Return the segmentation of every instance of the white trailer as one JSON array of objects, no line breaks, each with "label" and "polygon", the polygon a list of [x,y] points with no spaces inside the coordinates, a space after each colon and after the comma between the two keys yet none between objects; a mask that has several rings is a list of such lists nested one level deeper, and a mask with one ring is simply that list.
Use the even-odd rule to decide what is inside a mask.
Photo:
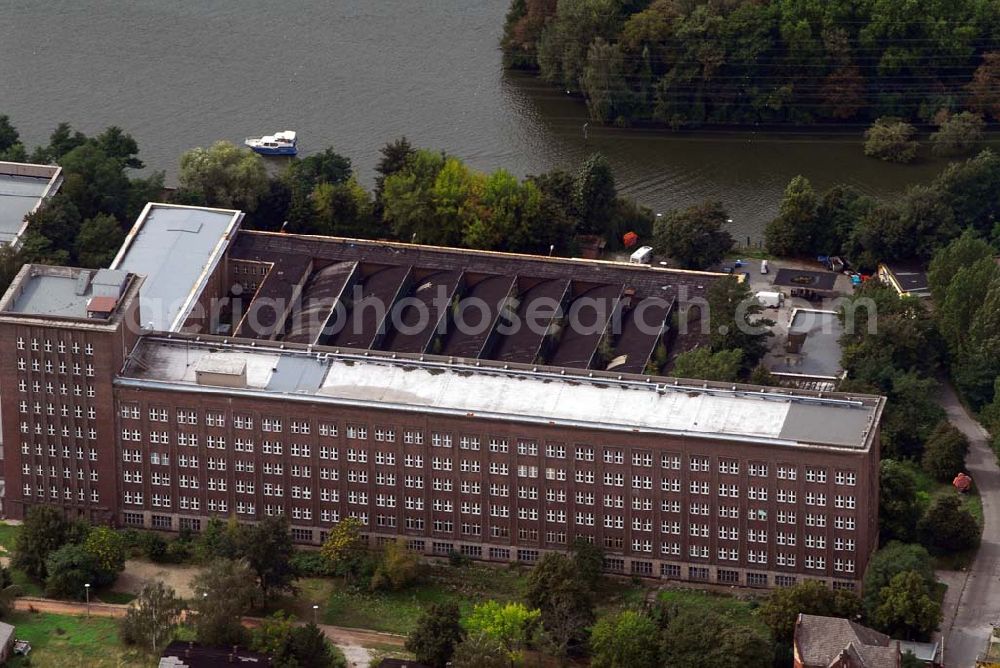
[{"label": "white trailer", "polygon": [[765,307],[776,309],[782,305],[784,300],[784,295],[780,292],[762,291],[755,294],[756,299]]},{"label": "white trailer", "polygon": [[642,264],[647,265],[651,264],[651,259],[653,251],[653,248],[649,246],[642,246],[632,253],[630,257],[630,263],[635,264]]}]

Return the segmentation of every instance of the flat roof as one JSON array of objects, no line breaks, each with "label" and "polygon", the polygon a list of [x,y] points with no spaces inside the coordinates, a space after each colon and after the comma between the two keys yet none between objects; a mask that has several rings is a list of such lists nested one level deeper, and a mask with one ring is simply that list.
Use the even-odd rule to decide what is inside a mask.
[{"label": "flat roof", "polygon": [[836,282],[837,274],[832,272],[790,268],[779,268],[772,285],[791,288],[801,288],[822,291],[829,291],[833,290]]},{"label": "flat roof", "polygon": [[55,166],[0,161],[0,243],[9,244],[16,242],[23,231],[26,216],[34,211],[45,198],[54,194],[61,182],[61,167]]},{"label": "flat roof", "polygon": [[837,312],[829,311],[797,308],[792,311],[788,334],[805,334],[805,340],[799,352],[794,354],[782,351],[769,354],[765,361],[772,372],[815,377],[838,378],[842,371],[840,338],[843,333],[843,327]]},{"label": "flat roof", "polygon": [[241,211],[152,203],[148,203],[142,212],[112,263],[111,268],[140,274],[146,277],[140,296],[142,324],[158,331],[178,331],[183,325],[209,277],[223,256],[243,217]]},{"label": "flat roof", "polygon": [[[680,380],[652,382],[644,377],[525,368],[452,362],[446,358],[424,359],[356,352],[317,353],[202,340],[187,336],[166,338],[147,334],[136,346],[117,385],[218,394],[226,396],[245,395],[377,408],[543,424],[555,424],[628,433],[643,432],[774,444],[867,449],[883,403],[880,397],[813,394],[782,389]],[[197,362],[204,356],[232,356],[246,362],[247,388],[217,387],[196,383]]]},{"label": "flat roof", "polygon": [[[88,305],[92,299],[101,299],[95,292],[95,285],[92,280],[97,270],[41,265],[27,265],[11,285],[5,298],[4,312],[47,317],[88,319]],[[128,280],[128,274],[124,272],[114,272],[105,275],[108,279],[117,277],[123,293]]]},{"label": "flat roof", "polygon": [[929,285],[928,276],[925,266],[912,262],[894,262],[892,263],[882,263],[893,276],[895,280],[904,293],[921,294],[929,294]]}]

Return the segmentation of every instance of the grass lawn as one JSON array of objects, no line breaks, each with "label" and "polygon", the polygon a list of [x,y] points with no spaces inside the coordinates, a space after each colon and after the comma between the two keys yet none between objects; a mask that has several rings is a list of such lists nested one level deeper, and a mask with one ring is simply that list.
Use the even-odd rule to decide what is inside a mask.
[{"label": "grass lawn", "polygon": [[[347,586],[342,579],[301,581],[302,597],[308,599],[307,608],[315,602],[321,605],[320,613],[323,623],[405,634],[413,629],[424,608],[433,603],[451,601],[457,603],[464,613],[471,609],[474,604],[489,599],[507,601],[520,599],[526,571],[519,568],[500,568],[474,564],[460,567],[436,565],[430,565],[427,574],[420,583],[399,592],[376,592],[358,591]],[[301,607],[295,613],[301,618],[306,618]]]},{"label": "grass lawn", "polygon": [[[117,667],[140,668],[156,665],[157,661],[134,650],[124,648],[119,641],[116,621],[108,618],[67,616],[45,613],[14,612],[3,620],[16,626],[16,638],[30,641],[32,648],[29,657],[32,668],[63,668],[67,666],[87,666],[93,668]],[[24,659],[19,657],[6,664],[15,668],[24,664]]]},{"label": "grass lawn", "polygon": [[754,612],[756,605],[754,601],[732,597],[728,595],[702,591],[685,589],[671,589],[659,592],[659,599],[664,602],[674,604],[683,609],[691,609],[704,613],[714,613],[726,619],[756,627],[769,635],[771,631]]},{"label": "grass lawn", "polygon": [[[952,484],[939,482],[926,473],[921,467],[913,463],[906,463],[908,467],[916,477],[918,488],[918,497],[926,508],[938,497],[946,495],[957,494]],[[967,567],[975,556],[976,549],[967,551],[935,557],[935,567],[944,570],[957,570]],[[960,496],[963,508],[970,512],[977,520],[982,528],[984,521],[982,501],[977,489],[973,485],[973,490]]]},{"label": "grass lawn", "polygon": [[4,522],[0,522],[0,543],[8,553],[13,552],[15,541],[17,536],[21,530],[21,525],[12,525]]}]

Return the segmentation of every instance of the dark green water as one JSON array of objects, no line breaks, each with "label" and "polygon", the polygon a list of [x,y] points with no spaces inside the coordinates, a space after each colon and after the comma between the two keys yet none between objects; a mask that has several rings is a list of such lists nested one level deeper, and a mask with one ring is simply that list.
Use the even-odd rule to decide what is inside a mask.
[{"label": "dark green water", "polygon": [[585,105],[533,78],[503,72],[496,44],[507,0],[343,0],[276,3],[259,0],[196,2],[63,0],[6,2],[0,22],[0,113],[8,113],[29,144],[43,142],[57,122],[67,120],[88,133],[116,123],[136,135],[148,166],[175,175],[178,154],[191,147],[286,128],[298,130],[304,153],[330,146],[352,158],[364,183],[370,184],[379,146],[404,133],[417,145],[444,149],[480,169],[506,168],[521,176],[561,166],[576,166],[591,150],[605,151],[614,165],[621,189],[658,212],[711,198],[721,200],[731,211],[735,236],[758,238],[790,178],[802,172],[820,189],[843,181],[885,198],[897,194],[909,183],[929,180],[942,164],[929,162],[913,166],[891,166],[863,157],[858,139],[783,137],[742,132],[722,132],[700,135],[590,127],[588,142],[584,138]]}]

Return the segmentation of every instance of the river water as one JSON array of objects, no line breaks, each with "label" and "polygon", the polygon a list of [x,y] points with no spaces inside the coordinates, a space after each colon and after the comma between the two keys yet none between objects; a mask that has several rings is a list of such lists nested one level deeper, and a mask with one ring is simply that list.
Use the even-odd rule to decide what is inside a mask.
[{"label": "river water", "polygon": [[351,158],[363,183],[371,185],[379,147],[402,134],[421,147],[444,149],[483,171],[503,167],[520,176],[559,167],[574,168],[593,150],[604,151],[614,166],[620,189],[658,212],[714,198],[726,204],[732,216],[734,237],[756,243],[789,180],[801,172],[821,189],[842,181],[889,199],[909,183],[927,181],[943,166],[937,161],[896,167],[863,157],[859,140],[849,135],[826,138],[723,131],[695,135],[590,126],[585,140],[586,105],[530,76],[503,72],[497,42],[508,0],[317,0],[277,3],[266,0],[192,1],[4,0],[0,25],[0,113],[9,114],[28,145],[44,142],[54,126],[65,119],[89,134],[116,123],[137,137],[144,162],[175,180],[178,155],[188,148],[287,128],[298,130],[303,153],[330,147]]}]

